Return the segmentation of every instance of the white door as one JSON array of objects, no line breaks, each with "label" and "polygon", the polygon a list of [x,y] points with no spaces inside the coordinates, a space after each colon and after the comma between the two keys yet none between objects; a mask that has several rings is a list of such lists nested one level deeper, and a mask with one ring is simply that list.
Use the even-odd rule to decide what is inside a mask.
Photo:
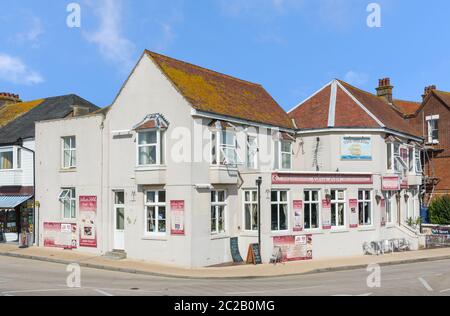
[{"label": "white door", "polygon": [[114,200],[115,198],[114,205],[114,250],[125,250],[125,196],[124,192],[114,192]]}]

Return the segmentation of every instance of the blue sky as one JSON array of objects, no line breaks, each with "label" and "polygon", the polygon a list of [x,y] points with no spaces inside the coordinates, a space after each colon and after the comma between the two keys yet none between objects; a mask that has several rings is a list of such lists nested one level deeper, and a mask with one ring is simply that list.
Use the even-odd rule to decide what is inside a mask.
[{"label": "blue sky", "polygon": [[[436,84],[440,90],[450,91],[450,42],[447,37],[450,32],[450,0],[419,1],[401,0],[145,0],[78,0],[81,7],[81,28],[68,28],[66,6],[73,1],[57,0],[0,0],[2,9],[0,13],[0,91],[19,93],[25,100],[70,93],[75,93],[101,106],[110,104],[144,49],[149,49],[247,80],[261,83],[285,109],[289,109],[334,78],[340,78],[361,88],[373,92],[379,78],[390,77],[395,87],[395,98],[419,100],[425,85]],[[368,28],[366,21],[368,14],[366,8],[371,1],[381,5],[382,28]]]}]

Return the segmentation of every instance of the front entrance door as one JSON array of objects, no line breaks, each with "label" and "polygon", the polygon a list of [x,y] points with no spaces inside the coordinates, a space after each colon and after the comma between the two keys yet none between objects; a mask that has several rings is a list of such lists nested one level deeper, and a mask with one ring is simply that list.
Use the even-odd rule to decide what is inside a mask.
[{"label": "front entrance door", "polygon": [[125,250],[125,193],[122,191],[115,191],[114,194],[114,250]]}]

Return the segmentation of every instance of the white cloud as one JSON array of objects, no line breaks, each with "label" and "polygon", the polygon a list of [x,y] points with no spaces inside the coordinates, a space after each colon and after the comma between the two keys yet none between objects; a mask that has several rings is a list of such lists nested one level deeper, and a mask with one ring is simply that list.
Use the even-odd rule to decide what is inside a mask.
[{"label": "white cloud", "polygon": [[18,33],[15,37],[15,40],[21,43],[30,43],[35,47],[39,45],[39,42],[41,37],[44,33],[45,32],[42,21],[39,17],[32,15],[27,18],[28,28],[25,32]]},{"label": "white cloud", "polygon": [[37,72],[29,68],[21,59],[5,54],[0,53],[0,80],[11,83],[16,84],[31,85],[35,85],[44,82],[43,77]]},{"label": "white cloud", "polygon": [[344,79],[347,83],[354,85],[360,85],[360,86],[365,84],[369,81],[369,77],[367,74],[354,71],[350,70],[345,74]]},{"label": "white cloud", "polygon": [[97,45],[102,56],[107,60],[118,65],[121,70],[128,72],[135,62],[134,58],[135,44],[123,35],[123,26],[121,14],[122,14],[123,4],[122,0],[98,0],[92,3],[95,7],[96,14],[99,20],[99,27],[96,31],[89,33],[85,33],[86,39],[90,42]]}]

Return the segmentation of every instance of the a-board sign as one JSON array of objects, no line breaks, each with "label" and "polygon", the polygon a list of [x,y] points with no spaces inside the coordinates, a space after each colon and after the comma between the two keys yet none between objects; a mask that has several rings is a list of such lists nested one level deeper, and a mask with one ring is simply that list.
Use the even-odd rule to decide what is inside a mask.
[{"label": "a-board sign", "polygon": [[283,257],[282,252],[282,251],[281,247],[277,246],[275,246],[273,250],[273,251],[270,263],[274,263],[274,264],[282,262]]},{"label": "a-board sign", "polygon": [[259,244],[251,244],[249,247],[248,255],[247,256],[247,264],[262,264],[262,260],[260,251]]},{"label": "a-board sign", "polygon": [[232,256],[233,262],[236,263],[241,263],[245,261],[242,258],[239,250],[238,239],[239,238],[235,237],[230,239],[230,248]]}]

